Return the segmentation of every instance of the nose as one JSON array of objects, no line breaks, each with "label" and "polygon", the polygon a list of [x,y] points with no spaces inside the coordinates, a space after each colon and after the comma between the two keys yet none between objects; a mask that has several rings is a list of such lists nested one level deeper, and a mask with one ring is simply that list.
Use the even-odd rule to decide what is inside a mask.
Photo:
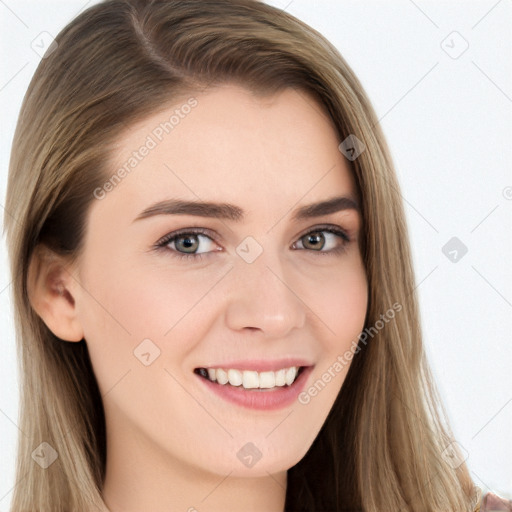
[{"label": "nose", "polygon": [[246,262],[241,258],[237,258],[233,268],[230,273],[230,277],[225,284],[225,319],[228,327],[236,331],[244,329],[259,330],[268,338],[285,338],[294,328],[299,329],[305,326],[307,306],[297,290],[297,283],[294,277],[293,269],[289,269],[286,276],[279,258],[270,254],[270,250],[264,250],[256,260],[251,263]]}]

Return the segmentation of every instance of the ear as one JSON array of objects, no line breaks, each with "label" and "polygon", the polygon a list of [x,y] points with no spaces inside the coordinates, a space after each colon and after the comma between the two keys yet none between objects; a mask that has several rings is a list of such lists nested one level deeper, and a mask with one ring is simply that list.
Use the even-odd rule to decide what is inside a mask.
[{"label": "ear", "polygon": [[84,335],[82,327],[78,319],[75,304],[75,296],[78,289],[78,283],[68,270],[69,266],[64,258],[43,245],[38,245],[33,252],[29,265],[27,283],[28,294],[30,302],[33,308],[50,330],[59,338],[66,341],[74,342],[81,341]]}]

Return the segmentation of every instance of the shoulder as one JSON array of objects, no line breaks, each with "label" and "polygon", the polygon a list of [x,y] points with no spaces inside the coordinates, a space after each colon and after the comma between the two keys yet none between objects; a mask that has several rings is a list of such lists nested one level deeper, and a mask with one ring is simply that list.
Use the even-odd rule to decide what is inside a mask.
[{"label": "shoulder", "polygon": [[501,497],[491,492],[487,492],[483,497],[480,504],[475,510],[475,512],[512,512],[512,501]]}]

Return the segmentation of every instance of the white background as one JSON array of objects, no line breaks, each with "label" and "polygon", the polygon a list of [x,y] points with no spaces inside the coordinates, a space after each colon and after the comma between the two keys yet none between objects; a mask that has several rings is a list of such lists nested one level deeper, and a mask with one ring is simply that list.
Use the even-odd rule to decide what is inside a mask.
[{"label": "white background", "polygon": [[[267,2],[288,11],[324,34],[339,50],[360,79],[373,104],[387,137],[401,185],[412,245],[426,347],[456,438],[468,456],[467,463],[478,486],[511,498],[512,488],[512,213],[512,80],[511,76],[512,0],[472,1],[339,1],[273,0]],[[2,72],[0,76],[1,135],[0,140],[0,213],[3,217],[10,147],[21,101],[40,58],[30,45],[43,31],[55,36],[76,14],[97,1],[30,1],[4,0],[0,2]],[[14,483],[15,445],[20,432],[16,425],[18,410],[16,358],[5,242],[4,236],[0,246],[0,323],[2,332],[0,366],[0,512],[8,509]],[[456,264],[443,255],[442,247],[455,235],[469,250]],[[469,48],[458,56],[466,43]]]}]

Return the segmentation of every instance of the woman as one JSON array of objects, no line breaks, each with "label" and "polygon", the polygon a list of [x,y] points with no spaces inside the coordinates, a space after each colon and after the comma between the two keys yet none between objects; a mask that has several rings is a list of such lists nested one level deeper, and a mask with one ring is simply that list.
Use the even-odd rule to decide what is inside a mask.
[{"label": "woman", "polygon": [[441,412],[423,350],[408,237],[397,180],[386,143],[368,98],[347,63],[321,35],[289,14],[254,0],[167,1],[109,0],[86,10],[61,32],[34,76],[24,100],[12,150],[5,216],[12,273],[22,381],[20,440],[13,510],[120,510],[411,511],[478,510],[481,498]]}]

